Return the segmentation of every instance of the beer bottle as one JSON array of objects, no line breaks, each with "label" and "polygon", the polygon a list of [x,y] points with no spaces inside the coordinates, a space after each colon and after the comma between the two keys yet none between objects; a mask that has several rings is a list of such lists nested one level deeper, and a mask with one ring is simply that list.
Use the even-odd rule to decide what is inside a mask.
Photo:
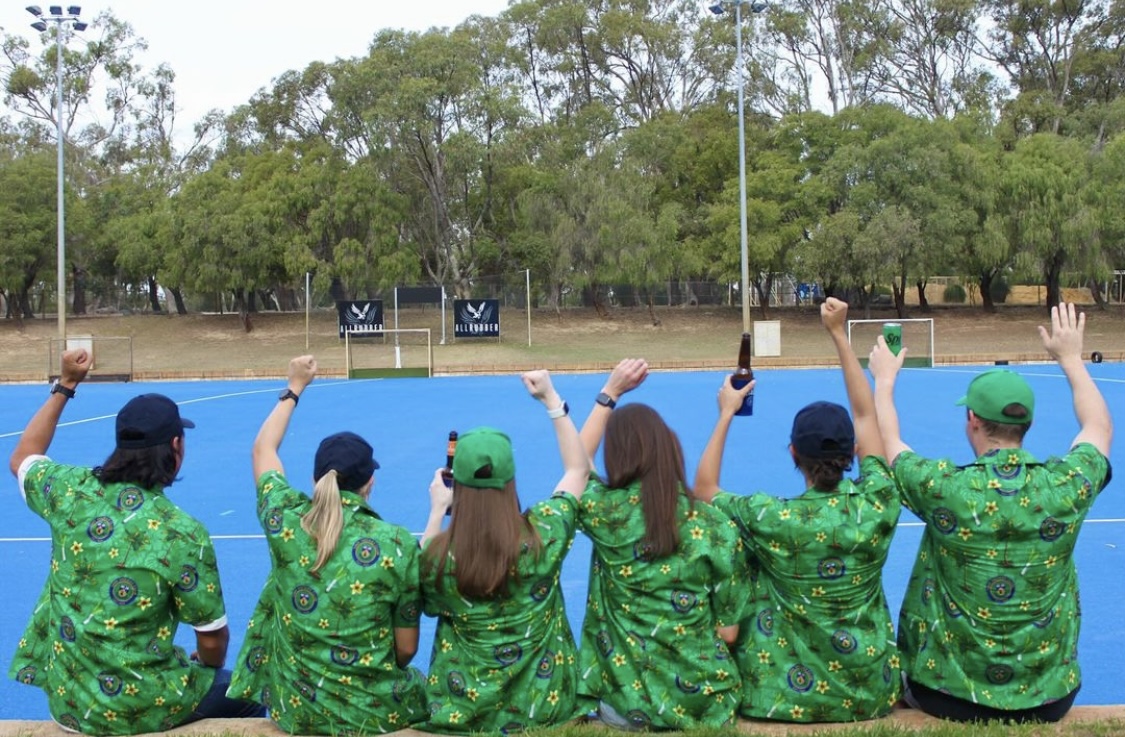
[{"label": "beer bottle", "polygon": [[[752,333],[742,333],[737,366],[730,378],[731,386],[736,389],[742,389],[754,379],[751,367]],[[753,414],[753,392],[751,391],[744,399],[742,407],[735,414],[741,416],[748,416]]]},{"label": "beer bottle", "polygon": [[[442,473],[443,480],[447,488],[452,488],[453,482],[452,468],[458,437],[458,433],[455,429],[449,432],[446,453],[446,465],[445,469]],[[451,506],[444,512],[448,517],[451,513]]]}]

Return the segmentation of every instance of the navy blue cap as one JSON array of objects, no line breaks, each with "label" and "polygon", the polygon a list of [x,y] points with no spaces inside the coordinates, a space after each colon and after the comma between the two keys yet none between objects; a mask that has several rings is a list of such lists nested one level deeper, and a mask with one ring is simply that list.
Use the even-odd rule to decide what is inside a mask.
[{"label": "navy blue cap", "polygon": [[855,447],[854,427],[848,411],[838,404],[820,401],[808,405],[799,411],[794,419],[790,441],[798,456],[810,459],[822,459],[840,457],[850,458],[854,455]]},{"label": "navy blue cap", "polygon": [[140,395],[130,400],[118,413],[116,419],[116,444],[119,449],[138,449],[156,446],[170,442],[173,438],[181,436],[184,428],[194,428],[195,424],[189,420],[181,418],[176,403],[164,395],[153,393]]},{"label": "navy blue cap", "polygon": [[363,438],[354,433],[345,431],[328,436],[322,440],[316,452],[314,464],[314,479],[318,480],[331,470],[336,470],[338,486],[341,490],[358,491],[371,479],[374,470],[380,467],[373,457],[373,449]]}]

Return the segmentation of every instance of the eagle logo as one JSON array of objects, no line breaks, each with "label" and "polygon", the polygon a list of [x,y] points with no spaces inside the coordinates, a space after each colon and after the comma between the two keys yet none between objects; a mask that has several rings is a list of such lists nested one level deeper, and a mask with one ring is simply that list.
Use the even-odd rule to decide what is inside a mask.
[{"label": "eagle logo", "polygon": [[482,301],[479,307],[474,307],[471,302],[467,301],[462,308],[460,315],[462,322],[484,324],[490,322],[493,308],[487,301]]}]

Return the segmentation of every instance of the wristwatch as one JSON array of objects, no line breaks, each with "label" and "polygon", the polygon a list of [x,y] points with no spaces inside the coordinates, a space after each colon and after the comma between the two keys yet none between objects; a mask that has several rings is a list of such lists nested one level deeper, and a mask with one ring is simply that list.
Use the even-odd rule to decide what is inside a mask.
[{"label": "wristwatch", "polygon": [[75,389],[67,387],[61,384],[59,379],[56,379],[52,384],[50,391],[50,394],[59,393],[69,399],[73,399],[75,396]]},{"label": "wristwatch", "polygon": [[596,397],[595,402],[611,410],[614,409],[617,403],[611,396],[604,392],[600,392]]},{"label": "wristwatch", "polygon": [[554,419],[560,418],[569,415],[569,404],[564,400],[560,406],[546,411],[549,418]]},{"label": "wristwatch", "polygon": [[279,394],[278,398],[279,402],[284,401],[288,399],[292,399],[295,407],[299,402],[299,395],[287,387],[286,389]]}]

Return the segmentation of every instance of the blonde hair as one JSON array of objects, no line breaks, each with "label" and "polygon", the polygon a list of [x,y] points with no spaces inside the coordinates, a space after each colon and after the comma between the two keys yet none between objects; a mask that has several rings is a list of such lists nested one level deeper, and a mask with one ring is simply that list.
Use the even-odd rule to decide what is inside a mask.
[{"label": "blonde hair", "polygon": [[337,471],[333,469],[324,474],[315,484],[311,508],[301,519],[301,528],[316,541],[317,555],[315,563],[311,571],[316,572],[330,559],[336,549],[343,526],[343,512],[337,475]]}]

